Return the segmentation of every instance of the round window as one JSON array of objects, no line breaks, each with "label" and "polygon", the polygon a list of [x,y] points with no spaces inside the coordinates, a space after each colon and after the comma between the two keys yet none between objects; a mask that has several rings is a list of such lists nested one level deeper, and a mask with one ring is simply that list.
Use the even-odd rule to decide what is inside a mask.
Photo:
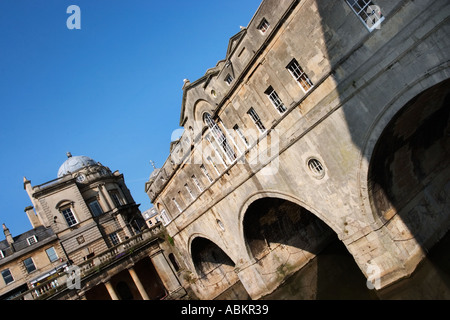
[{"label": "round window", "polygon": [[325,175],[325,170],[323,165],[319,160],[315,158],[311,158],[310,160],[309,158],[307,165],[310,171],[312,172],[313,176],[320,179],[321,178]]}]

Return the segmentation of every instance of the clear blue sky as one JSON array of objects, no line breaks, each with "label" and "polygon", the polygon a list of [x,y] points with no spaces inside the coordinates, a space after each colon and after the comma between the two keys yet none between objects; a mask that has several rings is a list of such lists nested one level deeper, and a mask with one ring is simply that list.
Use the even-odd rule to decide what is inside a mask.
[{"label": "clear blue sky", "polygon": [[[145,0],[0,0],[0,144],[1,148],[0,167],[0,223],[6,223],[14,237],[32,228],[24,211],[31,203],[23,187],[24,175],[34,186],[55,179],[60,166],[66,159],[66,152],[88,156],[113,170],[118,170],[125,175],[125,181],[142,212],[152,206],[144,190],[144,185],[153,169],[148,161],[153,160],[159,168],[168,157],[172,131],[179,129],[183,79],[196,80],[225,56],[229,38],[240,31],[240,26],[247,26],[260,4],[261,0],[181,0],[167,1]],[[73,4],[81,8],[81,30],[70,30],[65,26],[70,14],[66,13],[67,7]],[[5,239],[1,231],[0,239]]]}]

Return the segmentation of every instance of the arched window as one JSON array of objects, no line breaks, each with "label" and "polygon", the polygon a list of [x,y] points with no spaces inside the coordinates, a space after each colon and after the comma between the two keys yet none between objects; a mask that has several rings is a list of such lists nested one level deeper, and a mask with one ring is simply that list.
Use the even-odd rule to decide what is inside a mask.
[{"label": "arched window", "polygon": [[207,125],[208,127],[211,131],[214,138],[217,143],[223,150],[226,156],[230,162],[234,162],[237,158],[236,154],[233,149],[228,142],[228,141],[225,135],[216,122],[214,121],[209,113],[205,113],[204,116],[204,121]]}]

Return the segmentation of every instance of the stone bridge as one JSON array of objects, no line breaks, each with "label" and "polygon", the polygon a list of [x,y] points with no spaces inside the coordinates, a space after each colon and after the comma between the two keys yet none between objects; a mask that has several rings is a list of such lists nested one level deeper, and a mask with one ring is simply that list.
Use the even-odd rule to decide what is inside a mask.
[{"label": "stone bridge", "polygon": [[161,214],[177,251],[176,257],[182,283],[201,299],[214,299],[239,281],[251,298],[258,299],[273,291],[290,275],[303,267],[333,241],[342,242],[367,280],[377,289],[382,289],[411,274],[433,246],[446,234],[450,224],[449,206],[450,188],[450,135],[449,2],[437,0],[411,1],[375,1],[263,0],[248,26],[230,39],[225,58],[198,80],[184,83],[180,123],[185,131],[178,141],[172,143],[170,156],[161,168],[154,171],[146,185],[146,192]]}]

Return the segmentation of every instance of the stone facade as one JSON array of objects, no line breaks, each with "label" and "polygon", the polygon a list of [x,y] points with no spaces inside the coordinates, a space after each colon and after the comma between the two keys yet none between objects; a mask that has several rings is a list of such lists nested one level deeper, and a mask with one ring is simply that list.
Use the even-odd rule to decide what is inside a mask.
[{"label": "stone facade", "polygon": [[182,289],[169,259],[171,248],[165,241],[165,231],[160,223],[147,227],[139,209],[125,183],[123,175],[117,171],[112,172],[109,168],[85,156],[73,156],[68,152],[68,158],[60,167],[57,179],[35,186],[28,179],[24,178],[24,187],[33,205],[25,208],[33,230],[13,238],[4,225],[5,240],[0,243],[1,256],[0,265],[3,281],[0,281],[0,293],[3,299],[143,299],[148,300],[168,298],[185,293]]},{"label": "stone facade", "polygon": [[[355,6],[362,1],[264,0],[247,27],[231,38],[225,58],[198,80],[184,82],[180,121],[185,133],[171,147],[171,153],[164,165],[152,173],[145,189],[152,203],[169,222],[166,228],[175,245],[185,287],[189,287],[201,299],[213,299],[239,280],[252,299],[257,299],[271,292],[288,276],[301,268],[335,237],[344,243],[362,272],[378,290],[412,273],[427,252],[449,229],[449,96],[449,21],[450,5],[445,1],[398,1],[378,0],[360,12]],[[365,12],[376,15],[377,25],[366,19]]]}]

